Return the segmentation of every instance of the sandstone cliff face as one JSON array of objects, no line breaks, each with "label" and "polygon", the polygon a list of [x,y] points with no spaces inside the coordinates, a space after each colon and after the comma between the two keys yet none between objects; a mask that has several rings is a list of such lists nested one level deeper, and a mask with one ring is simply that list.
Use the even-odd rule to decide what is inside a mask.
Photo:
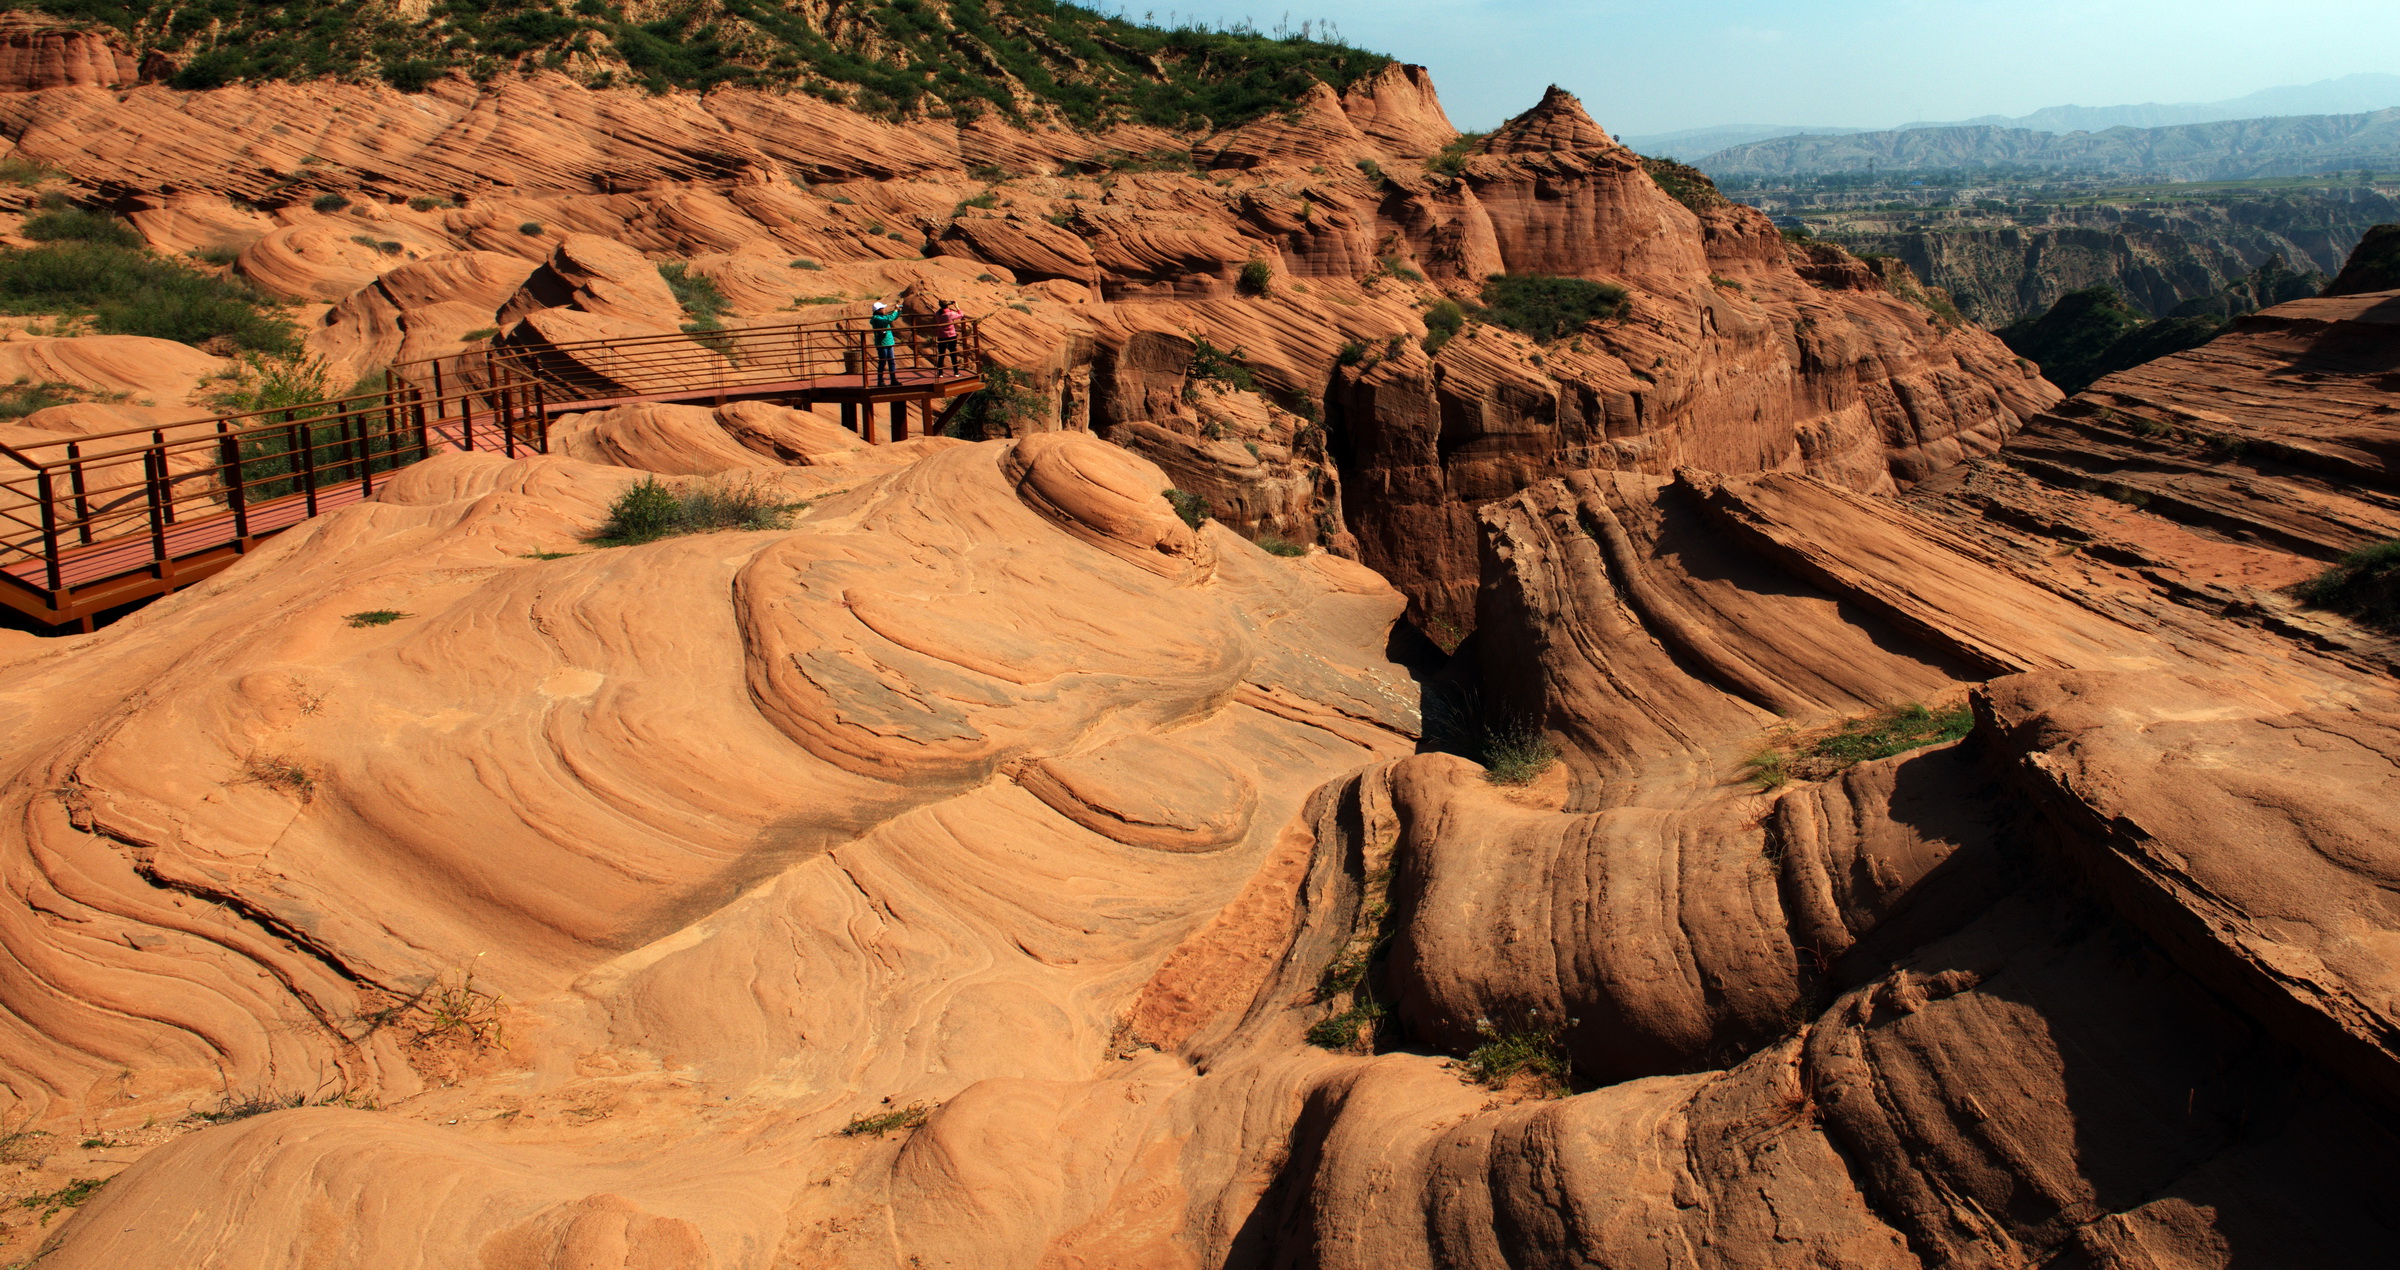
[{"label": "sandstone cliff face", "polygon": [[0,16],[0,92],[27,92],[60,88],[115,88],[132,86],[141,79],[141,61],[112,30],[81,28],[27,12],[14,11]]},{"label": "sandstone cliff face", "polygon": [[[2278,594],[2306,556],[2016,467],[2035,431],[1893,499],[1804,473],[1592,472],[1536,482],[1481,509],[1475,679],[1561,744],[1563,764],[1523,791],[1419,744],[1418,688],[1383,652],[1405,600],[1329,553],[1285,561],[1169,511],[1150,463],[1077,432],[862,448],[790,410],[635,406],[562,423],[560,456],[440,458],[138,617],[7,662],[11,955],[7,1087],[28,1114],[110,1139],[226,1100],[323,1101],[172,1135],[56,1228],[53,1263],[604,1265],[1508,1266],[1642,1261],[1666,1238],[1706,1265],[2371,1264],[2395,1234],[2378,1188],[2400,1161],[2388,930],[2400,648]],[[2282,404],[2224,476],[2334,524],[2358,512],[2252,455],[2271,442],[2333,455],[2349,366],[2391,328],[2268,313],[2156,380]],[[592,551],[577,540],[644,469],[755,481],[812,504],[792,528]],[[1744,758],[1884,704],[1969,700],[1969,737],[1762,791]],[[1580,1093],[1482,1085],[1452,1059],[1498,1032],[1559,1047]],[[1378,1046],[1310,1044],[1308,1029],[1362,991],[1392,1012]],[[45,1187],[118,1155],[47,1151]],[[2387,459],[2350,468],[2362,497],[2399,488]],[[339,615],[372,604],[411,616],[360,630]]]},{"label": "sandstone cliff face", "polygon": [[[680,258],[717,282],[746,321],[843,315],[896,284],[913,306],[951,297],[992,318],[1002,359],[1042,376],[1056,425],[1091,428],[1144,454],[1241,530],[1351,550],[1403,587],[1421,624],[1462,631],[1473,623],[1473,508],[1540,480],[1577,470],[1809,470],[1859,490],[1887,490],[1995,444],[2053,394],[1989,336],[1951,325],[1823,262],[1795,262],[1765,219],[1738,206],[1683,207],[1562,91],[1488,139],[1454,177],[1427,171],[1424,160],[1456,137],[1421,69],[1395,67],[1340,94],[1321,89],[1280,115],[1208,138],[1121,135],[1120,155],[1187,146],[1201,170],[1114,170],[1092,140],[996,125],[896,127],[804,98],[725,89],[702,97],[595,93],[553,76],[404,96],[379,88],[280,84],[197,93],[65,89],[0,100],[0,128],[25,152],[122,201],[163,246],[214,234],[247,243],[240,270],[276,294],[338,303],[316,345],[355,376],[394,352],[391,321],[345,299],[382,275],[457,250],[543,261],[543,272],[486,323],[452,309],[441,338],[561,307],[672,330],[680,319],[653,279],[643,300],[574,285],[576,242],[606,240],[651,259]],[[1422,316],[1439,299],[1475,300],[1489,274],[1571,275],[1629,288],[1624,313],[1567,341],[1540,346],[1480,323],[1429,359]],[[1245,383],[1194,383],[1187,372],[1195,337],[1238,354],[1258,393],[1239,407],[1206,404]],[[890,270],[923,252],[959,268],[898,283]],[[263,231],[244,228],[232,197],[283,204]],[[349,191],[354,205],[330,216],[307,210],[316,189]],[[1264,290],[1244,291],[1239,275],[1254,264],[1271,271]],[[820,278],[784,267],[791,259],[855,274]],[[621,288],[641,282],[622,260],[604,271]],[[457,304],[486,303],[463,273]]]},{"label": "sandstone cliff face", "polygon": [[[715,281],[738,317],[964,297],[1051,403],[1019,436],[867,446],[796,409],[634,406],[561,419],[552,456],[445,455],[100,633],[0,649],[0,1091],[42,1138],[6,1176],[17,1199],[108,1176],[74,1215],[9,1231],[0,1254],[62,1266],[860,1267],[2374,1264],[2399,1236],[2381,1190],[2400,1162],[2393,913],[2400,647],[2287,591],[2333,555],[2400,532],[2388,395],[2400,294],[2301,302],[2065,403],[1976,332],[1946,329],[1845,256],[1788,247],[1752,214],[1675,202],[1562,93],[1485,143],[1453,179],[1403,166],[1447,140],[1422,79],[1403,73],[1200,145],[1248,166],[1095,174],[1038,135],[909,133],[940,158],[911,176],[801,184],[779,170],[603,191],[555,163],[458,207],[277,208],[273,226],[414,227],[435,250],[360,277],[311,338],[354,364],[463,343],[470,315],[526,341],[675,323],[662,258]],[[1626,312],[1547,346],[1481,324],[1425,354],[1425,306],[1499,271],[1573,271],[1626,287]],[[390,107],[377,91],[307,87],[203,95],[36,93],[7,111],[83,119],[92,139],[23,128],[78,175],[111,171],[114,120],[209,119],[250,140],[279,92]],[[594,546],[609,501],[650,476],[747,484],[796,512],[787,528]],[[1967,738],[1774,785],[1752,761],[1905,702],[1972,708]],[[584,140],[674,167],[681,144],[771,100],[598,98],[555,86],[561,115],[658,125]],[[1562,759],[1519,789],[1452,753],[1461,713],[1539,733]],[[1476,635],[1428,685],[1399,656],[1410,608]],[[241,229],[192,191],[140,195],[155,235]],[[1480,1076],[1470,1053],[1505,1041],[1556,1062],[1564,1086]],[[1271,557],[1234,528],[1355,545],[1393,581],[1330,551]],[[963,175],[970,145],[1049,169],[987,184]],[[420,118],[415,154],[508,153]],[[1192,529],[1160,493],[1200,488],[1228,515]],[[757,141],[860,167],[823,134]],[[257,253],[304,286],[309,251]]]}]

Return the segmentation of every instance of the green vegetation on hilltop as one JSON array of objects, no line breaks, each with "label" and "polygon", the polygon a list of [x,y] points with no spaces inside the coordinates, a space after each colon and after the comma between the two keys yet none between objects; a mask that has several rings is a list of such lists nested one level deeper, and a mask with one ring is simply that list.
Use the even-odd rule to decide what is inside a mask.
[{"label": "green vegetation on hilltop", "polygon": [[1995,334],[2014,352],[2039,364],[2045,377],[2069,395],[2079,393],[2104,376],[2209,342],[2224,328],[2220,318],[2198,315],[2149,321],[2114,288],[2104,284],[2066,294],[2044,314],[2001,327]]},{"label": "green vegetation on hilltop", "polygon": [[1312,23],[1270,35],[1248,25],[1159,29],[1054,0],[836,0],[823,7],[773,0],[633,4],[596,0],[434,0],[421,20],[405,20],[394,7],[341,5],[322,0],[0,0],[0,6],[112,26],[142,51],[160,50],[182,62],[171,83],[194,91],[237,82],[320,77],[380,78],[404,91],[420,91],[451,70],[482,79],[506,70],[555,70],[597,86],[634,83],[654,90],[792,86],[873,114],[969,117],[988,109],[1016,119],[1051,112],[1084,128],[1130,120],[1165,127],[1225,126],[1288,109],[1313,80],[1344,87],[1387,66],[1391,59],[1324,38]]},{"label": "green vegetation on hilltop", "polygon": [[1671,159],[1642,157],[1641,161],[1646,171],[1659,188],[1696,213],[1727,205],[1731,202],[1708,175],[1695,167]]}]

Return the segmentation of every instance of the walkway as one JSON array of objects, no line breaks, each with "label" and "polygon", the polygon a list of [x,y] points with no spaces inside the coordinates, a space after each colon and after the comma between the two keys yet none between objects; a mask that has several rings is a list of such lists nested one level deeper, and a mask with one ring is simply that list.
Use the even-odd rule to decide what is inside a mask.
[{"label": "walkway", "polygon": [[[922,324],[897,349],[895,381],[876,383],[873,352],[855,323],[833,322],[559,344],[527,342],[392,368],[391,388],[381,394],[0,449],[0,602],[47,624],[90,626],[94,614],[190,585],[230,565],[262,540],[313,516],[370,498],[390,472],[447,450],[548,453],[550,424],[559,415],[638,403],[722,404],[745,399],[797,405],[840,404],[844,423],[870,442],[908,437],[914,413],[921,434],[940,431],[965,395],[984,388],[979,332],[969,320],[947,346]],[[888,408],[884,427],[875,426],[877,405]]]}]

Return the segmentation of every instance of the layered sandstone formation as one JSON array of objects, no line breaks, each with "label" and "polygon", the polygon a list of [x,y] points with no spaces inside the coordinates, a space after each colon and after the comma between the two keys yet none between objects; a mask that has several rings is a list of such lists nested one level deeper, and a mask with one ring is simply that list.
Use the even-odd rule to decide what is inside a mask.
[{"label": "layered sandstone formation", "polygon": [[[160,249],[239,246],[238,272],[277,297],[333,304],[310,341],[345,381],[394,360],[451,353],[461,335],[528,322],[535,342],[676,329],[686,319],[649,266],[678,259],[722,293],[737,324],[862,315],[870,298],[900,299],[919,312],[952,298],[983,319],[992,356],[1038,376],[1047,400],[1033,426],[1090,429],[1143,453],[1244,533],[1328,544],[1381,570],[1410,595],[1418,624],[1459,631],[1473,625],[1474,508],[1545,478],[1598,467],[1663,474],[1686,462],[1729,471],[1801,469],[1863,491],[1887,491],[1997,443],[2055,394],[1996,341],[1894,297],[1864,271],[1787,247],[1760,214],[1717,200],[1677,203],[1563,91],[1481,143],[1453,176],[1424,162],[1457,138],[1421,69],[1394,67],[1340,95],[1324,88],[1281,115],[1207,138],[1132,131],[1096,138],[978,124],[893,126],[805,97],[726,89],[700,97],[588,91],[561,77],[445,82],[424,95],[337,84],[274,84],[190,94],[155,86],[0,95],[0,130],[25,154],[118,201]],[[1423,316],[1438,299],[1475,301],[1487,276],[1503,272],[1588,277],[1629,290],[1618,318],[1544,346],[1482,323],[1428,357]],[[1196,341],[1230,352],[1255,382],[1194,380]],[[1182,151],[1196,168],[1124,163],[1108,156]],[[1245,293],[1239,275],[1255,263],[1272,271],[1263,293]],[[505,255],[535,270],[507,297]],[[336,213],[310,210],[320,190],[352,198]]]},{"label": "layered sandstone formation", "polygon": [[[1421,77],[1401,73],[1194,147],[1202,172],[1077,173],[1076,142],[997,128],[787,131],[780,99],[619,97],[521,81],[421,100],[326,86],[0,98],[12,135],[95,187],[168,163],[190,183],[135,215],[151,236],[244,233],[227,138],[272,150],[266,103],[348,104],[312,140],[393,196],[423,163],[483,163],[525,186],[423,211],[392,202],[268,213],[241,266],[293,289],[350,270],[311,341],[346,367],[583,330],[672,330],[688,314],[655,265],[678,258],[745,319],[967,297],[1001,357],[1041,374],[1050,414],[1012,436],[867,446],[804,410],[628,406],[561,419],[549,456],[444,455],[98,634],[0,645],[0,1077],[15,1125],[8,1257],[59,1265],[436,1265],[498,1270],[683,1267],[2368,1265],[2388,1255],[2400,1095],[2393,842],[2400,833],[2400,651],[2389,636],[2298,604],[2287,589],[2342,552],[2400,531],[2388,395],[2400,292],[2301,302],[2065,403],[1982,334],[1944,327],[1838,251],[1790,248],[1750,213],[1672,199],[1562,93],[1485,141],[1451,177],[1409,166],[1452,136]],[[1426,354],[1424,307],[1502,270],[1569,273],[1626,287],[1624,314],[1545,346],[1482,324]],[[609,548],[592,541],[615,497],[650,479],[751,486],[788,524]],[[1776,785],[1756,759],[1903,703],[1972,709],[1968,737]],[[1456,750],[1513,726],[1562,756],[1529,786],[1502,787]],[[501,166],[532,115],[469,115],[531,92],[585,135],[540,163]],[[1469,1054],[1502,1043],[1556,1058],[1564,1081],[1479,1079]],[[1446,662],[1404,637],[1411,611],[1475,634]],[[769,157],[729,178],[676,169],[707,142]],[[221,168],[121,139],[170,119]],[[1188,525],[1161,492],[1204,489],[1227,519]],[[1357,549],[1277,558],[1236,529]],[[377,259],[310,255],[355,224]],[[1194,374],[1202,338],[1255,376]],[[1017,166],[1007,182],[961,179],[975,155]]]}]

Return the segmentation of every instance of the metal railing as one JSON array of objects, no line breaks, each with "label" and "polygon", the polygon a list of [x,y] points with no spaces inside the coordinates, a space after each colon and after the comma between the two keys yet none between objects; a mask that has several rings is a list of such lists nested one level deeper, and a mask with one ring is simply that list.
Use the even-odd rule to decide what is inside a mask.
[{"label": "metal railing", "polygon": [[552,409],[674,397],[693,399],[774,389],[872,395],[885,388],[902,393],[978,376],[985,359],[980,320],[969,317],[946,323],[938,315],[903,315],[896,325],[891,367],[883,367],[875,334],[861,318],[552,343],[521,326],[491,348],[393,366],[393,374],[442,400],[462,387],[526,377],[550,386]]},{"label": "metal railing", "polygon": [[394,366],[381,393],[0,448],[0,600],[55,624],[197,580],[268,535],[337,505],[369,498],[386,474],[447,449],[548,453],[550,417],[564,410],[643,400],[697,400],[743,395],[876,402],[955,395],[979,386],[984,349],[977,320],[902,315],[888,368],[878,354],[879,337],[862,318],[549,344],[523,327],[493,348]]},{"label": "metal railing", "polygon": [[504,373],[491,382],[440,399],[398,380],[381,393],[17,446],[0,445],[0,573],[58,596],[80,584],[145,568],[165,577],[177,560],[235,546],[317,514],[327,502],[368,498],[386,474],[445,450],[482,448],[511,454],[548,451],[548,385]]}]

